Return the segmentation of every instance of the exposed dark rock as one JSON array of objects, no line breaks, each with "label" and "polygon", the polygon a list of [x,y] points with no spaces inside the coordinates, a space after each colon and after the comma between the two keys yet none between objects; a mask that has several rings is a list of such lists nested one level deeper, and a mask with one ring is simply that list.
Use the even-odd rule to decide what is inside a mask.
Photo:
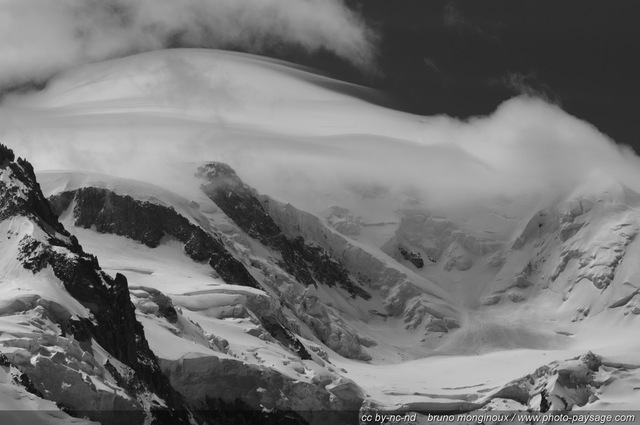
[{"label": "exposed dark rock", "polygon": [[[257,287],[259,286],[240,261],[236,260],[226,249],[222,243],[204,230],[192,224],[173,209],[147,202],[140,202],[128,196],[122,196],[106,189],[92,188],[84,188],[69,192],[65,192],[51,197],[52,204],[59,208],[68,208],[75,200],[74,215],[76,225],[84,227],[94,226],[97,231],[117,234],[137,240],[150,247],[158,246],[163,237],[172,236],[185,244],[185,253],[195,261],[207,261],[214,270],[228,283]],[[304,359],[312,359],[303,344],[273,317],[266,316],[260,318],[265,329],[277,340]],[[163,303],[159,292],[153,297],[154,291],[149,288],[144,288],[152,295],[153,300],[163,311],[158,312],[170,322],[178,317],[168,298],[169,303]],[[328,264],[323,272],[328,276],[334,271]],[[331,259],[322,259],[324,264]]]},{"label": "exposed dark rock", "polygon": [[232,168],[223,163],[213,162],[199,168],[196,175],[207,182],[201,187],[210,198],[215,198],[214,202],[246,233],[253,238],[258,240],[267,246],[278,247],[286,240],[280,229],[264,209],[257,197],[255,190],[243,183]]},{"label": "exposed dark rock", "polygon": [[49,202],[53,211],[59,216],[68,209],[74,199],[75,193],[74,191],[67,191],[48,198],[48,202]]},{"label": "exposed dark rock", "polygon": [[581,356],[577,358],[583,362],[587,367],[587,368],[593,372],[597,372],[602,364],[602,361],[600,357],[597,356],[590,351],[588,353],[582,356]]},{"label": "exposed dark rock", "polygon": [[44,268],[51,267],[55,275],[63,284],[67,292],[92,312],[92,319],[83,318],[70,320],[60,324],[63,331],[73,333],[75,339],[86,347],[90,347],[92,338],[96,340],[103,348],[117,359],[134,370],[136,374],[130,378],[134,389],[133,395],[151,391],[166,401],[168,407],[163,408],[171,420],[164,423],[188,424],[184,403],[171,386],[167,378],[160,370],[157,359],[149,347],[144,335],[142,325],[136,320],[134,308],[130,300],[126,278],[119,274],[114,278],[101,271],[97,259],[83,251],[76,239],[71,237],[61,224],[42,193],[30,164],[24,160],[11,161],[11,156],[5,149],[0,170],[5,174],[5,181],[0,182],[0,221],[19,216],[26,217],[40,227],[48,236],[46,242],[27,235],[20,242],[18,260],[25,268],[35,274]]},{"label": "exposed dark rock", "polygon": [[198,168],[197,176],[206,182],[201,186],[205,194],[221,208],[223,212],[235,222],[245,233],[263,244],[280,252],[282,258],[278,265],[306,286],[322,284],[329,286],[339,286],[347,291],[354,297],[358,296],[367,299],[371,296],[358,285],[341,262],[332,257],[326,250],[318,246],[307,244],[301,236],[294,238],[287,238],[262,205],[255,190],[242,182],[233,169],[226,164],[214,162]]},{"label": "exposed dark rock", "polygon": [[15,157],[13,150],[9,148],[3,144],[0,144],[0,164],[5,162],[6,161],[10,162],[14,161]]},{"label": "exposed dark rock", "polygon": [[24,216],[32,220],[46,231],[52,230],[64,236],[70,236],[61,224],[42,193],[38,184],[31,164],[20,158],[12,162],[8,160],[12,155],[5,156],[5,160],[0,162],[0,169],[9,174],[8,178],[17,184],[10,184],[0,181],[0,221],[16,216]]},{"label": "exposed dark rock", "polygon": [[[95,339],[98,343],[117,359],[133,369],[137,373],[130,378],[130,389],[133,394],[151,390],[167,401],[169,406],[177,406],[181,404],[180,397],[176,394],[159,368],[156,357],[150,349],[144,335],[142,325],[136,320],[134,308],[131,302],[126,278],[118,273],[114,279],[98,269],[95,257],[87,255],[71,257],[53,250],[42,243],[38,248],[42,251],[40,258],[52,267],[54,273],[63,283],[68,292],[90,310],[94,317],[94,322],[87,319],[80,319],[68,324],[68,329],[73,333],[76,340],[89,346],[91,338]],[[175,423],[182,423],[187,419],[184,413],[175,413]]]},{"label": "exposed dark rock", "polygon": [[178,319],[178,314],[175,308],[171,299],[157,289],[143,286],[136,288],[142,290],[148,294],[148,299],[157,306],[157,311],[155,311],[155,314],[160,317],[164,317],[168,322],[173,324],[177,323]]},{"label": "exposed dark rock", "polygon": [[278,322],[276,318],[272,316],[262,317],[262,323],[264,327],[274,339],[280,342],[283,346],[287,347],[297,354],[302,360],[312,360],[311,356],[305,347],[295,335]]},{"label": "exposed dark rock", "polygon": [[289,245],[293,248],[293,252],[287,254],[286,259],[283,254],[283,263],[289,259],[294,260],[295,267],[288,266],[293,269],[290,273],[295,276],[303,274],[307,269],[316,282],[330,287],[337,285],[348,291],[353,297],[358,296],[365,299],[370,299],[370,294],[356,284],[343,264],[330,255],[325,249],[316,245],[307,244],[302,236],[299,236],[288,240]]},{"label": "exposed dark rock", "polygon": [[46,257],[47,253],[43,248],[43,244],[31,237],[25,235],[18,244],[19,254],[18,259],[26,269],[30,270],[34,273],[38,272],[48,265]]},{"label": "exposed dark rock", "polygon": [[216,398],[206,397],[206,410],[200,410],[195,412],[216,424],[225,425],[242,425],[255,424],[278,425],[304,425],[308,423],[298,413],[291,411],[283,411],[276,409],[269,411],[262,409],[253,408],[246,403],[239,399],[228,402],[221,398]]},{"label": "exposed dark rock", "polygon": [[242,263],[231,255],[220,240],[190,222],[173,208],[137,200],[129,196],[123,196],[104,188],[87,187],[54,195],[49,199],[59,215],[75,201],[74,216],[76,226],[87,228],[94,226],[97,232],[115,234],[133,239],[153,248],[157,247],[166,236],[172,237],[185,244],[185,253],[195,261],[208,263],[220,276],[227,283],[254,287],[258,289],[259,285]]},{"label": "exposed dark rock", "polygon": [[566,388],[573,389],[582,389],[590,385],[597,385],[594,381],[594,373],[598,371],[602,363],[600,358],[596,356],[591,352],[574,359],[580,361],[580,367],[576,367],[567,369],[562,369],[558,370],[557,383]]},{"label": "exposed dark rock", "polygon": [[[329,390],[315,383],[291,379],[274,370],[259,365],[248,365],[236,359],[212,357],[199,357],[195,358],[182,358],[178,360],[161,360],[162,367],[170,377],[172,384],[192,402],[196,412],[204,411],[211,423],[223,423],[224,414],[233,414],[237,405],[244,413],[264,411],[273,412],[282,420],[289,418],[302,419],[299,423],[352,424],[354,419],[353,415],[347,420],[339,415],[333,418],[321,416],[348,412],[355,413],[363,402],[363,395],[358,387],[348,381],[339,386],[345,391],[335,388]],[[262,423],[261,418],[249,423]],[[239,417],[243,417],[243,412],[237,412]],[[240,423],[232,419],[229,423]]]},{"label": "exposed dark rock", "polygon": [[548,394],[546,390],[547,389],[543,389],[541,393],[540,411],[541,413],[545,413],[549,410],[551,406],[549,401],[548,400]]},{"label": "exposed dark rock", "polygon": [[423,267],[424,267],[424,261],[419,253],[415,253],[407,250],[401,247],[399,247],[399,251],[402,256],[405,260],[410,261],[415,267],[419,269]]}]

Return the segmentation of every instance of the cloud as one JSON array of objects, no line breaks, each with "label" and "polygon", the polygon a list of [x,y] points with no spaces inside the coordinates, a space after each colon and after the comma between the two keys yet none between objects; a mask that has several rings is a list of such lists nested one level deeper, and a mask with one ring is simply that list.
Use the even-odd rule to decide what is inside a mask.
[{"label": "cloud", "polygon": [[229,162],[251,186],[300,207],[326,208],[338,198],[343,202],[385,189],[387,193],[419,200],[430,207],[462,212],[469,204],[495,205],[498,199],[522,200],[522,214],[532,213],[537,206],[564,198],[580,186],[589,190],[589,182],[606,175],[640,193],[640,159],[628,148],[618,146],[590,124],[576,118],[540,98],[521,96],[502,103],[493,114],[460,120],[445,116],[421,117],[378,107],[311,82],[323,78],[275,63],[239,54],[188,50],[173,50],[146,54],[95,65],[55,78],[43,92],[8,98],[0,109],[0,140],[31,161],[37,169],[65,169],[94,171],[173,186],[180,192],[180,173],[171,169],[168,164],[215,160]]},{"label": "cloud", "polygon": [[468,19],[462,12],[455,1],[450,0],[445,3],[443,10],[442,21],[445,27],[453,29],[461,36],[467,35],[478,36],[491,41],[498,42],[497,29],[500,26],[496,23],[487,21],[483,19],[477,20]]},{"label": "cloud", "polygon": [[364,70],[373,66],[375,35],[354,12],[347,8],[341,0],[55,0],[0,0],[0,87],[9,87],[47,79],[53,74],[74,65],[146,51],[171,47],[237,48],[253,52],[258,52],[283,46],[295,46],[311,53],[323,49],[332,52]]},{"label": "cloud", "polygon": [[539,97],[547,102],[561,105],[561,100],[559,96],[554,93],[550,86],[540,81],[535,71],[531,71],[525,74],[514,72],[506,74],[500,78],[492,79],[488,82],[489,85],[505,87],[516,94],[525,95],[533,97]]}]

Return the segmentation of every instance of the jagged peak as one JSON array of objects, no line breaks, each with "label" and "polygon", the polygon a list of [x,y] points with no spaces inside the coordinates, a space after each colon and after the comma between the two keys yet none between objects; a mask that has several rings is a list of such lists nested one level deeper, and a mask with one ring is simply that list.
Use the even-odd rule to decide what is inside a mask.
[{"label": "jagged peak", "polygon": [[197,168],[196,177],[197,177],[207,180],[208,184],[212,184],[223,187],[231,187],[235,190],[251,191],[251,188],[243,182],[232,167],[225,163],[213,161],[212,162],[208,162]]},{"label": "jagged peak", "polygon": [[14,151],[5,145],[0,143],[0,164],[4,163],[6,161],[13,162],[15,158]]},{"label": "jagged peak", "polygon": [[211,161],[200,166],[198,170],[204,173],[208,176],[213,177],[213,176],[220,177],[222,176],[232,178],[238,178],[236,173],[234,169],[227,164],[222,162],[215,161]]},{"label": "jagged peak", "polygon": [[[16,157],[8,147],[0,146],[0,220],[6,230],[28,222],[30,228],[19,227],[19,231],[3,232],[0,242],[3,249],[3,272],[10,271],[15,277],[10,286],[18,289],[10,293],[21,310],[37,317],[44,315],[56,329],[60,329],[65,340],[77,341],[79,353],[96,367],[94,376],[100,381],[108,371],[127,394],[123,396],[132,409],[144,409],[144,403],[150,395],[163,401],[167,409],[158,408],[159,413],[167,414],[167,423],[188,423],[185,412],[174,412],[172,408],[184,406],[182,401],[161,371],[155,356],[149,347],[141,325],[136,319],[134,307],[131,303],[126,277],[118,273],[113,277],[101,270],[96,257],[83,251],[76,238],[66,231],[43,194],[32,167],[28,161]],[[117,415],[108,418],[100,416],[106,410],[95,387],[85,387],[88,397],[73,398],[63,389],[58,393],[59,382],[44,377],[54,372],[50,367],[55,360],[38,358],[29,360],[28,370],[49,398],[68,408],[81,410],[96,409],[90,412],[91,419],[99,419],[105,423],[121,423]],[[100,365],[94,357],[95,350],[104,350],[110,362],[120,362],[132,371],[131,375],[116,377],[108,362]],[[22,302],[20,291],[32,294],[38,301],[37,306]],[[142,423],[146,415],[133,412],[138,417],[129,423]],[[150,420],[155,414],[150,411],[147,416]],[[64,344],[56,339],[55,344]],[[39,343],[33,339],[34,346]]]},{"label": "jagged peak", "polygon": [[0,221],[19,215],[28,217],[33,220],[44,230],[53,235],[57,233],[66,237],[70,236],[59,221],[57,216],[52,210],[45,198],[37,181],[33,167],[26,159],[16,158],[12,150],[4,145],[0,145]]}]

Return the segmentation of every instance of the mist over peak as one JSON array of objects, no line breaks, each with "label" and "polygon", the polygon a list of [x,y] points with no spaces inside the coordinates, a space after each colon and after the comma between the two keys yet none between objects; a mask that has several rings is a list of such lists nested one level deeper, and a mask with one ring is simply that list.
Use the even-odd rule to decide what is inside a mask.
[{"label": "mist over peak", "polygon": [[[45,90],[29,95],[7,97],[0,113],[3,122],[2,137],[14,146],[18,154],[31,158],[37,169],[68,169],[100,172],[152,182],[176,182],[172,164],[222,160],[235,167],[242,178],[263,191],[291,201],[310,202],[309,191],[320,194],[351,185],[376,184],[399,193],[408,193],[429,204],[453,211],[477,202],[487,204],[499,197],[541,199],[551,202],[567,195],[597,168],[637,191],[639,185],[638,158],[627,148],[617,145],[591,125],[568,114],[558,106],[538,98],[519,96],[503,103],[491,114],[462,120],[445,116],[421,117],[373,105],[348,93],[351,86],[283,63],[246,54],[208,50],[176,49],[149,53],[88,65],[58,75]],[[314,197],[312,210],[326,208],[321,197]]]}]

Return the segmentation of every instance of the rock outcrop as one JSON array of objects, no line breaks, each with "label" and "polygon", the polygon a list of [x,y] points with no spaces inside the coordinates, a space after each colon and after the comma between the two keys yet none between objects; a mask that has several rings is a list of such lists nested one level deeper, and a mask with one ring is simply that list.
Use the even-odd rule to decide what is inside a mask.
[{"label": "rock outcrop", "polygon": [[139,201],[127,195],[121,195],[107,189],[92,187],[87,187],[54,195],[49,199],[57,214],[61,214],[73,204],[73,212],[76,226],[87,228],[94,227],[98,232],[115,234],[133,239],[153,248],[158,246],[165,237],[172,237],[183,243],[185,253],[196,262],[207,262],[227,283],[255,287],[260,286],[243,264],[229,253],[220,239],[191,223],[172,208],[145,201]]},{"label": "rock outcrop", "polygon": [[354,423],[356,413],[362,403],[364,396],[358,386],[346,378],[342,378],[334,383],[319,380],[315,383],[291,380],[277,372],[261,366],[248,366],[242,362],[234,359],[223,359],[216,357],[197,357],[193,358],[182,358],[176,361],[162,361],[162,366],[177,389],[198,408],[205,408],[211,399],[219,399],[230,405],[237,400],[242,400],[248,410],[264,409],[273,412],[274,416],[294,415],[289,423],[304,423],[321,424],[326,422],[327,416],[332,419],[331,423]]},{"label": "rock outcrop", "polygon": [[[148,346],[142,327],[135,317],[134,307],[130,301],[126,278],[119,274],[112,277],[102,271],[96,258],[84,252],[78,241],[65,230],[42,193],[30,164],[21,158],[15,159],[7,148],[0,149],[0,221],[24,230],[2,236],[7,238],[5,255],[15,255],[15,262],[35,278],[44,280],[57,279],[62,288],[86,313],[79,315],[69,311],[71,307],[49,300],[46,295],[32,295],[23,301],[17,298],[5,315],[19,310],[31,318],[35,331],[32,335],[3,341],[2,345],[8,348],[8,358],[28,377],[39,392],[72,412],[89,416],[108,424],[123,423],[122,410],[135,412],[127,416],[128,423],[140,424],[147,420],[154,420],[158,423],[188,423],[186,405],[161,371],[155,356]],[[96,388],[95,382],[105,382],[106,366],[96,361],[97,350],[104,350],[107,356],[131,372],[114,385],[120,389],[121,397]],[[20,239],[15,243],[10,239],[16,236]],[[61,386],[62,382],[78,385]],[[111,409],[110,414],[99,409]]]},{"label": "rock outcrop", "polygon": [[306,243],[303,237],[287,238],[268,212],[268,207],[265,207],[254,190],[242,182],[232,168],[222,163],[210,163],[198,169],[197,176],[204,180],[202,189],[207,195],[214,202],[249,236],[278,251],[282,257],[278,265],[305,285],[317,285],[338,286],[346,290],[354,297],[367,298],[371,296],[351,276],[342,263],[321,247],[313,244]]},{"label": "rock outcrop", "polygon": [[[458,322],[457,311],[447,302],[445,294],[430,281],[399,267],[374,255],[323,224],[316,216],[300,210],[289,204],[279,203],[264,196],[263,204],[273,219],[289,238],[301,237],[315,241],[328,253],[339,260],[344,266],[370,293],[381,297],[385,316],[402,317],[408,329],[415,329],[419,326],[428,325],[433,319],[442,320],[446,318],[452,323]],[[454,329],[454,325],[443,329]]]}]

